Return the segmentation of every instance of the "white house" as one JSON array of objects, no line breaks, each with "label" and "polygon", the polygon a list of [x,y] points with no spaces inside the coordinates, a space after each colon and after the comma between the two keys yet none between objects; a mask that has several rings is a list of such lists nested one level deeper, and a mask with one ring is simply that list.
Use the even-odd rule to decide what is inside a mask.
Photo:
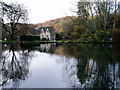
[{"label": "white house", "polygon": [[45,38],[48,40],[56,40],[58,33],[58,31],[53,27],[41,27],[37,30],[36,31],[36,35],[38,36],[39,34],[40,38],[40,39]]}]

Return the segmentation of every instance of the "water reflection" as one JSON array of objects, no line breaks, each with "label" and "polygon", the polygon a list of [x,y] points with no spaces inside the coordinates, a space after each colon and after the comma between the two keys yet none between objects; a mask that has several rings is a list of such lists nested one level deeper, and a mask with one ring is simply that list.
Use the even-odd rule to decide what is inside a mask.
[{"label": "water reflection", "polygon": [[[48,43],[46,44],[26,45],[25,44],[17,45],[7,45],[7,47],[3,48],[2,57],[3,57],[2,66],[3,77],[3,81],[2,85],[6,85],[6,83],[8,83],[13,82],[14,86],[15,87],[19,87],[20,82],[24,80],[26,83],[21,82],[25,85],[22,86],[25,87],[30,83],[31,87],[35,87],[40,88],[40,87],[44,88],[48,86],[49,87],[66,88],[70,87],[77,88],[120,88],[120,50],[119,45],[108,45],[102,44],[98,45],[88,44],[60,44]],[[31,70],[32,75],[30,78],[29,75],[30,68]],[[36,86],[35,82],[41,84],[37,86]],[[36,70],[32,68],[36,67],[37,67]]]},{"label": "water reflection", "polygon": [[[120,66],[120,62],[119,64],[120,58],[119,46],[115,45],[112,45],[112,47],[107,47],[110,45],[84,45],[80,44],[82,45],[64,45],[57,48],[57,50],[56,54],[60,54],[68,56],[75,57],[77,60],[77,76],[79,80],[79,85],[80,87],[91,88],[120,88],[120,72],[119,74]],[[70,64],[68,66],[67,64],[65,69],[67,70],[67,66],[68,68]],[[71,72],[72,70],[72,66],[70,70],[67,71]],[[59,48],[61,48],[60,50],[59,52]],[[74,71],[73,74],[75,71],[74,69]],[[70,75],[71,77],[71,74]]]},{"label": "water reflection", "polygon": [[54,54],[55,51],[57,47],[57,44],[55,43],[45,43],[43,44],[32,44],[30,45],[26,44],[22,45],[24,44],[19,45],[22,47],[20,48],[32,50],[36,50],[40,52],[49,53]]},{"label": "water reflection", "polygon": [[2,81],[1,86],[3,86],[9,83],[12,83],[13,85],[13,87],[19,87],[19,85],[22,80],[26,80],[27,77],[28,79],[29,69],[29,63],[30,63],[29,59],[34,56],[28,51],[20,50],[18,50],[20,49],[13,44],[12,44],[8,47],[10,48],[5,49],[7,48],[3,48],[2,57],[2,63],[1,61],[2,65],[1,69],[2,73]]}]

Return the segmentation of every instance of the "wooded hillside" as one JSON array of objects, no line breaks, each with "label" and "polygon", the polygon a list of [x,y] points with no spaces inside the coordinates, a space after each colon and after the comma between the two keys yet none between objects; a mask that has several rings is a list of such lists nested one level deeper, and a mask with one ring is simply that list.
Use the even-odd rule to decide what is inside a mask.
[{"label": "wooded hillside", "polygon": [[69,23],[69,22],[73,20],[71,19],[76,19],[78,17],[74,16],[65,16],[67,17],[58,18],[53,20],[47,21],[43,23],[35,24],[36,28],[42,27],[53,26],[54,26],[54,27],[58,32],[62,32],[63,30],[63,24],[65,23]]}]

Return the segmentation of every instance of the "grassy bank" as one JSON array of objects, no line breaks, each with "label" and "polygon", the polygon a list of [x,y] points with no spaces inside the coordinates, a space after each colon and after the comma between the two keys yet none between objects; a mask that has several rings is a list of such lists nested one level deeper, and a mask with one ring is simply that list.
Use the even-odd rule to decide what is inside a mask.
[{"label": "grassy bank", "polygon": [[96,41],[98,42],[94,41],[90,42],[91,41],[87,41],[73,40],[57,40],[43,41],[4,41],[0,40],[0,42],[5,43],[21,43],[26,44],[39,43],[94,43],[92,44],[96,43],[100,44],[99,43],[101,44],[104,43],[102,44],[106,43],[110,43],[111,44],[116,43],[117,45],[117,42],[107,41]]},{"label": "grassy bank", "polygon": [[0,40],[0,42],[4,43],[8,43],[17,42],[21,42],[19,41],[8,41]]}]

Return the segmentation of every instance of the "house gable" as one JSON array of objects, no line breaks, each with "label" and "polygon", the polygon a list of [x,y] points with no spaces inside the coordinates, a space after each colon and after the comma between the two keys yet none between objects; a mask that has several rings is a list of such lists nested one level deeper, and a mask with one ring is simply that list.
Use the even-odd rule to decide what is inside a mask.
[{"label": "house gable", "polygon": [[41,39],[44,38],[46,38],[48,40],[55,40],[56,38],[56,34],[58,33],[56,29],[53,27],[41,27],[37,30],[39,33],[39,35]]},{"label": "house gable", "polygon": [[40,27],[40,28],[32,30],[31,33],[28,33],[29,35],[38,36],[41,38],[39,39],[46,38],[48,40],[56,40],[56,39],[58,35],[58,31],[53,27]]}]

